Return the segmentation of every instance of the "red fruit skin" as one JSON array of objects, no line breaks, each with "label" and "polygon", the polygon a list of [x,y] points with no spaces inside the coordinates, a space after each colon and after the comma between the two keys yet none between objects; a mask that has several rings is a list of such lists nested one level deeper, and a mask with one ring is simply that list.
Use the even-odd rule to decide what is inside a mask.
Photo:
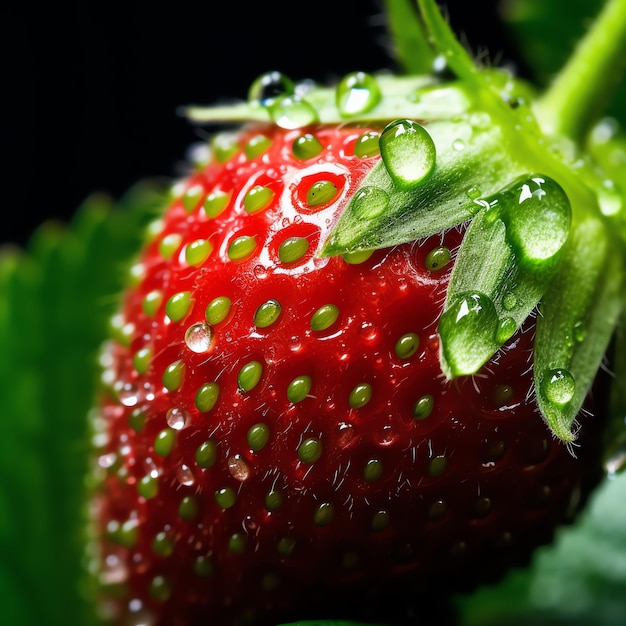
[{"label": "red fruit skin", "polygon": [[[315,256],[342,209],[380,156],[355,157],[354,143],[366,129],[347,126],[309,128],[325,148],[319,155],[303,161],[293,157],[292,143],[305,132],[258,125],[241,133],[238,153],[224,164],[213,161],[186,179],[139,259],[137,283],[123,297],[119,338],[108,345],[103,355],[105,392],[95,420],[97,489],[93,501],[104,612],[116,624],[253,624],[259,626],[318,616],[378,618],[410,615],[410,605],[493,580],[512,565],[525,562],[534,547],[550,540],[556,527],[571,519],[593,473],[594,443],[572,450],[554,439],[539,414],[532,393],[533,319],[474,377],[447,382],[439,367],[437,326],[452,265],[429,268],[427,253],[441,244],[455,253],[463,236],[462,227],[422,241],[377,251],[361,263]],[[197,353],[184,341],[190,326],[207,323],[204,311],[215,297],[231,299],[229,314],[209,328],[210,347]],[[306,237],[310,247],[300,260],[284,263],[278,256],[279,245],[288,237]],[[244,206],[245,193],[257,184],[275,192],[270,205],[250,214]],[[331,180],[338,189],[331,201],[311,207],[307,192],[317,180]],[[272,298],[281,304],[279,319],[264,329],[254,323],[256,309]],[[215,189],[229,193],[229,204],[218,217],[208,218],[202,203]],[[228,257],[230,242],[243,235],[256,237],[254,252],[242,261]],[[338,319],[325,330],[311,329],[313,312],[330,303],[338,307]],[[190,307],[181,319],[173,322],[165,312],[169,297],[189,291]],[[242,390],[237,379],[242,367],[254,360],[263,366],[259,381],[251,390]],[[212,409],[201,412],[195,402],[197,391],[206,383],[217,383],[220,393]],[[186,261],[186,246],[197,239],[209,240],[211,251],[205,261],[194,266]],[[287,389],[297,376],[310,376],[311,389],[300,402],[289,401]],[[244,146],[261,132],[273,141],[262,155],[246,157]],[[406,333],[416,333],[420,343],[413,354],[398,356],[395,343]],[[362,384],[370,385],[371,397],[363,406],[350,406],[350,391]],[[417,401],[432,395],[432,411],[426,417],[414,416]],[[165,370],[177,362],[180,384],[162,383]],[[159,250],[172,234],[181,236],[168,259]],[[163,299],[153,312],[146,304],[146,295],[158,291]],[[215,459],[200,455],[196,451],[210,440]],[[582,415],[582,442],[587,423],[600,420]],[[136,371],[142,349],[152,353]],[[194,203],[184,191],[202,189]],[[300,458],[307,449],[317,459]]]}]

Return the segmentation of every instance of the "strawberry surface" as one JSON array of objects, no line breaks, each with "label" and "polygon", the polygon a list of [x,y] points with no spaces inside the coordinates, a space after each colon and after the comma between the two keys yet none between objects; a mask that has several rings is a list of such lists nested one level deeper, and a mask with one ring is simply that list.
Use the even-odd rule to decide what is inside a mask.
[{"label": "strawberry surface", "polygon": [[[417,598],[464,589],[494,579],[514,563],[524,563],[533,548],[549,540],[558,525],[570,519],[589,483],[594,445],[573,448],[553,436],[536,405],[531,361],[536,322],[532,316],[475,375],[448,380],[440,368],[438,327],[456,254],[465,234],[465,224],[405,244],[329,257],[319,253],[342,212],[380,158],[378,139],[383,127],[375,124],[315,124],[293,130],[260,123],[243,128],[173,189],[175,195],[163,216],[153,227],[114,325],[114,338],[103,353],[105,397],[94,419],[98,486],[94,500],[94,530],[98,538],[104,613],[118,624],[272,624],[302,616],[378,617],[377,611],[408,617]],[[580,415],[582,441],[590,417]]]}]

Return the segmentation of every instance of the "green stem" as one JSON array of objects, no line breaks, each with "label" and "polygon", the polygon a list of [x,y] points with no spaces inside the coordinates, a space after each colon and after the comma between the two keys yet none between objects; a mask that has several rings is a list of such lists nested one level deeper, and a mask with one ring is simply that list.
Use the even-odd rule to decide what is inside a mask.
[{"label": "green stem", "polygon": [[537,104],[536,112],[545,132],[552,134],[562,134],[579,142],[583,140],[590,127],[597,119],[625,69],[626,49],[626,0],[608,0],[589,30],[581,40],[570,58]]},{"label": "green stem", "polygon": [[417,13],[414,0],[385,0],[385,13],[387,21],[387,25],[394,47],[394,56],[404,74],[431,74],[434,58],[434,53],[430,45],[423,25]]}]

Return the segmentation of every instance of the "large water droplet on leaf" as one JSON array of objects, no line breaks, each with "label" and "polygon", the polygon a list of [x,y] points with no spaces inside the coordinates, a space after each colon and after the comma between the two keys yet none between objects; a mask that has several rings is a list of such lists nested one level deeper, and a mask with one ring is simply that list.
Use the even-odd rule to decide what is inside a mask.
[{"label": "large water droplet on leaf", "polygon": [[380,149],[383,162],[390,176],[399,186],[404,188],[416,185],[430,173],[434,167],[436,155],[435,145],[430,135],[424,127],[410,120],[396,120],[388,125],[383,131],[380,138]]},{"label": "large water droplet on leaf", "polygon": [[350,205],[351,212],[357,217],[364,220],[371,219],[381,214],[387,207],[389,203],[389,197],[385,191],[376,187],[367,186],[360,189],[355,195]]},{"label": "large water droplet on leaf", "polygon": [[576,384],[572,375],[568,370],[561,368],[556,368],[545,373],[541,383],[541,390],[544,394],[547,400],[552,403],[558,405],[564,405],[571,401],[574,396],[576,389]]},{"label": "large water droplet on leaf", "polygon": [[469,292],[463,294],[459,294],[443,314],[440,321],[439,328],[444,366],[452,376],[469,375],[474,373],[491,357],[498,347],[497,335],[500,329],[500,323],[493,301],[487,296],[478,292]]},{"label": "large water droplet on leaf", "polygon": [[278,99],[269,106],[270,115],[275,123],[282,128],[287,129],[295,129],[303,127],[318,121],[318,114],[314,107],[304,99],[296,95],[290,95]]},{"label": "large water droplet on leaf", "polygon": [[270,71],[262,74],[251,84],[248,93],[248,100],[253,103],[258,102],[262,104],[267,104],[275,98],[282,95],[293,94],[295,89],[293,81],[284,74],[278,71]]},{"label": "large water droplet on leaf", "polygon": [[489,208],[488,213],[501,219],[505,223],[507,240],[521,263],[541,263],[553,258],[560,251],[568,237],[571,223],[571,208],[569,200],[563,188],[551,178],[534,174],[519,178],[497,193],[483,201]]},{"label": "large water droplet on leaf", "polygon": [[336,104],[342,117],[348,117],[364,113],[375,107],[379,102],[382,96],[380,88],[375,78],[367,73],[361,72],[354,72],[345,76],[337,87],[336,94]]}]

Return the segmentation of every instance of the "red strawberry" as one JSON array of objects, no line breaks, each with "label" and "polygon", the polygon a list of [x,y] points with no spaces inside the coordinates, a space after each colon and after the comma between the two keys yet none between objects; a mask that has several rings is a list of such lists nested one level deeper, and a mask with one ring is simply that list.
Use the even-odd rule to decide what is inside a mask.
[{"label": "red strawberry", "polygon": [[[424,125],[380,113],[391,83],[354,73],[339,85],[339,112],[351,123],[323,119],[327,112],[314,91],[303,99],[295,93],[245,109],[253,119],[270,111],[276,122],[255,122],[213,143],[211,157],[174,188],[174,197],[141,254],[115,326],[116,335],[102,356],[107,391],[95,420],[99,487],[93,503],[106,612],[116,624],[274,624],[279,620],[316,615],[360,617],[400,614],[417,598],[461,590],[496,577],[550,539],[556,527],[570,519],[597,473],[598,419],[578,412],[588,386],[573,378],[564,357],[543,361],[534,336],[551,343],[530,313],[543,296],[542,320],[560,319],[553,288],[570,289],[563,263],[576,253],[577,212],[571,219],[568,195],[551,177],[562,171],[547,154],[539,160],[541,174],[527,174],[529,160],[501,141],[502,127],[495,127],[499,147],[491,141],[493,125],[464,89],[440,86],[457,117],[454,121],[427,120]],[[584,352],[594,371],[611,331],[612,310],[607,305],[607,330],[592,333],[600,348]],[[433,83],[419,82],[395,87],[391,94],[433,93]],[[576,455],[567,443],[573,418],[581,428]],[[421,120],[416,99],[403,101],[409,117]],[[288,80],[275,75],[282,91],[292,89]],[[477,169],[488,151],[490,167]],[[611,287],[602,296],[611,304]]]}]

